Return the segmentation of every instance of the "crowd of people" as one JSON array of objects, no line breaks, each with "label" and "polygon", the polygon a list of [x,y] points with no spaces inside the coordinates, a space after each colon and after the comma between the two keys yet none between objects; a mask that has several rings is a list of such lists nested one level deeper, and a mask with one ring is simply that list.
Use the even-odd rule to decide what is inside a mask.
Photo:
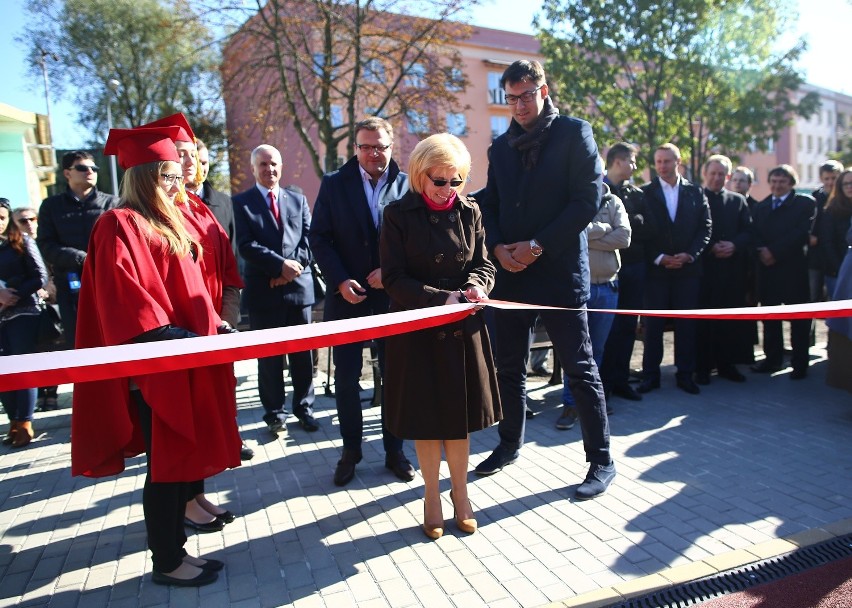
[{"label": "crowd of people", "polygon": [[[70,152],[61,160],[67,191],[46,199],[38,211],[0,199],[0,341],[3,356],[34,352],[42,303],[54,298],[61,313],[67,346],[81,348],[178,339],[235,332],[244,307],[252,330],[310,324],[318,268],[327,284],[323,319],[335,320],[497,298],[532,305],[525,309],[476,310],[464,320],[377,341],[378,362],[384,381],[381,426],[386,468],[401,481],[416,479],[403,442],[413,441],[424,484],[422,532],[434,540],[445,533],[438,472],[443,453],[449,467],[455,526],[466,534],[478,530],[467,489],[470,433],[498,424],[499,443],[473,472],[491,476],[519,459],[527,421],[526,386],[532,333],[538,321],[546,330],[564,372],[564,406],[556,427],[580,425],[588,472],[574,492],[579,501],[603,495],[617,474],[610,450],[608,403],[615,397],[637,400],[660,386],[665,318],[645,317],[641,383],[631,387],[630,361],[637,331],[637,317],[607,313],[614,308],[687,309],[799,303],[849,294],[852,172],[831,161],[820,169],[823,187],[811,195],[794,191],[798,178],[792,166],[780,165],[768,173],[771,196],[759,202],[748,196],[755,175],[718,154],[704,163],[701,188],[682,176],[680,149],[668,142],[654,150],[655,178],[639,188],[632,183],[638,149],[629,143],[613,143],[602,160],[588,121],[561,115],[552,103],[543,67],[535,61],[518,61],[506,68],[500,83],[513,116],[508,130],[491,143],[486,188],[465,196],[472,158],[461,139],[443,132],[423,139],[412,151],[406,172],[393,160],[394,130],[386,120],[372,116],[356,124],[353,158],[324,177],[313,208],[299,188],[280,185],[284,159],[277,148],[263,143],[250,153],[254,185],[230,199],[206,182],[210,154],[181,113],[132,129],[111,129],[105,149],[125,170],[120,197],[98,192],[95,159],[86,152]],[[203,480],[252,456],[237,432],[234,367],[220,366],[76,384],[72,400],[72,472],[93,477],[122,472],[126,456],[148,454],[143,506],[155,583],[195,587],[213,582],[225,564],[185,553],[186,528],[215,533],[237,516],[206,498]],[[694,395],[715,376],[739,383],[747,379],[736,365],[751,364],[757,373],[775,373],[785,366],[781,322],[764,321],[764,359],[754,365],[755,322],[675,320],[675,385]],[[258,359],[258,391],[269,433],[282,433],[291,410],[303,431],[316,432],[312,354],[303,352]],[[342,449],[332,480],[339,487],[350,483],[362,458],[363,422],[359,389],[363,342],[333,348],[335,398]],[[21,448],[33,440],[33,410],[56,408],[56,386],[1,394],[11,425],[4,442]],[[792,380],[807,377],[811,322],[792,321]],[[852,331],[840,324],[832,327],[833,351],[849,359]],[[285,366],[292,380],[290,412],[286,408]]]}]

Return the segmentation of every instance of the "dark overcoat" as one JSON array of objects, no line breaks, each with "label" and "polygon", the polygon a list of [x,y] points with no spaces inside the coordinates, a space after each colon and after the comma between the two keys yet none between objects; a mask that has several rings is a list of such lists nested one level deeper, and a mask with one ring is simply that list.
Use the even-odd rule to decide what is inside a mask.
[{"label": "dark overcoat", "polygon": [[[495,368],[483,315],[475,314],[455,323],[386,338],[385,421],[389,431],[400,439],[463,440],[471,432],[487,428],[502,418]],[[411,192],[385,208],[380,243],[380,252],[383,283],[391,301],[391,312],[443,305],[451,292],[476,285],[488,293],[493,286],[495,269],[486,252],[480,209],[472,200],[460,197],[450,211],[434,212],[427,208],[420,194]]]},{"label": "dark overcoat", "polygon": [[[741,307],[746,305],[747,275],[750,251],[751,217],[746,200],[742,195],[722,188],[718,193],[705,190],[710,209],[712,221],[712,232],[706,251],[701,257],[703,273],[700,305],[705,308],[718,308]],[[735,249],[734,254],[727,258],[718,258],[711,252],[712,246],[721,241],[733,242]]]}]

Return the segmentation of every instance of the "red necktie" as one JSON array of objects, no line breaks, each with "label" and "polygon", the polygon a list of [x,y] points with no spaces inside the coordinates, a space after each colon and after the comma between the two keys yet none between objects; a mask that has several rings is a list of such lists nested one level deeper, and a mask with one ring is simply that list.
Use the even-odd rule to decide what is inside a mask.
[{"label": "red necktie", "polygon": [[279,229],[281,228],[280,213],[276,202],[274,193],[270,190],[268,194],[270,209],[274,218]]}]

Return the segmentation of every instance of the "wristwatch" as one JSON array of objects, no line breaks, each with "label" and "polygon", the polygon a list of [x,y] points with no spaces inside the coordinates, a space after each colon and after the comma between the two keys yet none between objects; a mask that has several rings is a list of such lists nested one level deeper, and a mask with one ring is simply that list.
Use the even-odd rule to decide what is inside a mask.
[{"label": "wristwatch", "polygon": [[538,257],[542,255],[544,249],[540,245],[535,239],[531,239],[529,242],[531,252],[534,257]]}]

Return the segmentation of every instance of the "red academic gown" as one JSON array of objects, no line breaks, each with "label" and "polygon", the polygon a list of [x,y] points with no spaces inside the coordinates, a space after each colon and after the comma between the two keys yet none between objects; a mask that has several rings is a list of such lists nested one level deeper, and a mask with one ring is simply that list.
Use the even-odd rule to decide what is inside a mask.
[{"label": "red academic gown", "polygon": [[[104,214],[96,224],[91,236],[79,301],[77,349],[127,343],[140,334],[170,324],[203,335],[215,335],[220,320],[210,296],[201,267],[190,255],[182,257],[169,253],[156,236],[147,235],[145,219],[130,209],[114,209]],[[136,376],[132,377],[152,411],[152,447],[149,462],[153,482],[196,481],[239,465],[240,442],[235,417],[235,380],[231,363],[188,370]],[[128,377],[75,384],[72,414],[72,474],[94,477],[116,474],[124,470],[124,459],[145,452],[135,401],[130,398]],[[165,341],[163,351],[169,350]]]},{"label": "red academic gown", "polygon": [[202,272],[216,311],[221,313],[223,286],[242,288],[244,286],[240,276],[235,257],[227,235],[207,205],[195,194],[187,192],[190,200],[187,204],[178,205],[186,220],[185,226],[193,238],[203,245]]}]

